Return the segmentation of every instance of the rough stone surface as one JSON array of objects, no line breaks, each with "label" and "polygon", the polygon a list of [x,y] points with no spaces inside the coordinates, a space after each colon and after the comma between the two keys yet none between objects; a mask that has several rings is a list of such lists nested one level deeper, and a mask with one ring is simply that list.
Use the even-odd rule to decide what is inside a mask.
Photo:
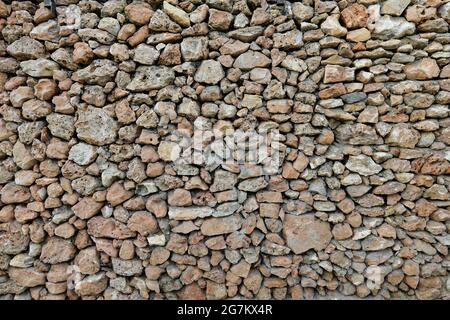
[{"label": "rough stone surface", "polygon": [[446,0],[303,0],[204,0],[189,1],[145,0],[57,0],[57,17],[39,1],[0,1],[0,300],[67,300],[281,299],[450,299],[448,269],[450,186],[450,52],[449,38],[450,2]]},{"label": "rough stone surface", "polygon": [[78,119],[75,125],[78,138],[90,144],[97,145],[105,145],[114,142],[117,134],[117,125],[115,120],[111,117],[102,109],[91,107],[89,107],[85,110],[78,110]]},{"label": "rough stone surface", "polygon": [[74,245],[70,241],[66,240],[56,237],[51,237],[48,242],[43,245],[41,254],[39,259],[46,263],[51,264],[55,264],[72,260],[75,254],[76,250]]},{"label": "rough stone surface", "polygon": [[140,66],[136,71],[135,75],[132,81],[127,85],[127,89],[133,92],[141,92],[148,91],[154,89],[160,89],[170,84],[174,81],[175,75],[173,71],[170,68],[162,66],[149,66],[151,67]]},{"label": "rough stone surface", "polygon": [[195,75],[194,80],[201,83],[214,84],[218,83],[220,80],[224,78],[225,74],[222,67],[220,63],[214,60],[206,60],[202,62]]},{"label": "rough stone surface", "polygon": [[283,227],[283,233],[287,246],[296,254],[300,254],[314,248],[316,251],[320,251],[326,248],[332,238],[329,225],[328,223],[319,221],[311,215],[306,215],[296,216],[289,214],[284,216]]},{"label": "rough stone surface", "polygon": [[404,67],[404,71],[407,78],[411,80],[425,80],[434,78],[438,76],[440,71],[439,67],[434,59],[428,58],[424,58],[420,60],[407,65]]},{"label": "rough stone surface", "polygon": [[374,162],[370,157],[364,155],[361,155],[357,156],[350,156],[348,161],[346,164],[347,169],[351,170],[351,171],[359,173],[360,175],[367,176],[376,174],[382,170],[382,167]]}]

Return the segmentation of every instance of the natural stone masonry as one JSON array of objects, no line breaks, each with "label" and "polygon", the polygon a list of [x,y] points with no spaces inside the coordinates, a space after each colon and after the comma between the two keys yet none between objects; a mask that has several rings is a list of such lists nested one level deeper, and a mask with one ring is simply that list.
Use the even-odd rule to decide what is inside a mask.
[{"label": "natural stone masonry", "polygon": [[[56,17],[39,1],[0,1],[0,299],[322,299],[326,298],[449,299],[450,192],[450,2],[446,0],[304,0],[300,1],[256,0],[58,0]],[[231,164],[217,162],[222,146],[210,136],[198,145],[185,143],[200,130],[213,130],[220,135],[230,131],[262,133],[276,129],[281,159],[273,165],[263,158]],[[256,147],[269,146],[258,140],[245,151],[251,155]],[[193,162],[179,161],[191,151]],[[242,153],[230,151],[231,158],[242,159]],[[209,148],[201,154],[202,143]]]}]

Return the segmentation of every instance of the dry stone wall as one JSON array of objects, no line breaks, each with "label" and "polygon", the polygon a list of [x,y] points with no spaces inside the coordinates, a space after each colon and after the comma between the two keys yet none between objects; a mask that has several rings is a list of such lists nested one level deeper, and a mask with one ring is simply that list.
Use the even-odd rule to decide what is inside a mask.
[{"label": "dry stone wall", "polygon": [[[415,299],[449,299],[449,270],[450,80],[450,2],[442,0],[345,0],[337,1],[211,0],[125,1],[57,0],[56,17],[41,1],[0,1],[0,297],[6,299],[221,299],[232,298],[285,299],[356,298]],[[255,140],[240,151],[232,142],[251,132]]]}]

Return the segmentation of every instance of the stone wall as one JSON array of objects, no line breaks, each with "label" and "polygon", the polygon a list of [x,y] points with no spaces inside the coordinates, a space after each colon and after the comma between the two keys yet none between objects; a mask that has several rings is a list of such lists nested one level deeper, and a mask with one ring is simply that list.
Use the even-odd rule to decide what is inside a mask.
[{"label": "stone wall", "polygon": [[[244,298],[272,299],[371,298],[400,299],[449,299],[450,280],[448,275],[450,142],[449,114],[450,92],[450,3],[445,0],[369,0],[313,1],[256,0],[126,1],[57,0],[57,18],[41,3],[26,1],[0,2],[0,297],[7,299],[165,299],[180,298],[209,299]],[[252,133],[256,140],[239,153],[232,143],[236,133]],[[269,150],[280,157],[273,161],[257,152]],[[206,134],[197,145],[191,139],[198,133]],[[224,162],[219,153],[228,151],[229,159]],[[245,158],[257,149],[256,157]]]}]

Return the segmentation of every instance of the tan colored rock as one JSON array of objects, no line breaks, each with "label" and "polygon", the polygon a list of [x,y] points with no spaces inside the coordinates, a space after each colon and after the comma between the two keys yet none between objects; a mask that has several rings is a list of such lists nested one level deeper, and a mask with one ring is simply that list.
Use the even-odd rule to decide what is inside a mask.
[{"label": "tan colored rock", "polygon": [[209,84],[217,84],[220,80],[224,78],[225,74],[222,67],[220,63],[214,60],[204,60],[201,64],[194,76],[194,81],[201,82]]},{"label": "tan colored rock", "polygon": [[418,141],[419,141],[420,135],[417,130],[411,129],[407,124],[398,124],[393,127],[390,132],[385,141],[389,145],[402,147],[407,148],[414,148]]},{"label": "tan colored rock", "polygon": [[158,225],[157,221],[151,213],[143,211],[138,211],[133,214],[128,220],[127,225],[130,230],[135,231],[144,236],[155,233],[158,229]]},{"label": "tan colored rock", "polygon": [[7,184],[1,189],[1,201],[5,204],[22,203],[26,202],[30,199],[31,195],[30,194],[29,189],[23,186],[16,185],[16,184],[12,182]]},{"label": "tan colored rock", "polygon": [[345,223],[343,224],[338,224],[333,227],[332,231],[333,237],[337,240],[344,240],[350,238],[353,234],[352,228],[351,228],[349,224]]},{"label": "tan colored rock", "polygon": [[320,26],[322,31],[326,34],[332,36],[338,37],[342,37],[346,35],[347,34],[347,30],[346,28],[341,26],[339,22],[339,15],[329,15],[324,22]]},{"label": "tan colored rock", "polygon": [[103,203],[95,201],[92,197],[85,197],[80,200],[77,204],[72,207],[72,209],[75,214],[75,215],[81,219],[89,219],[98,213],[103,206]]},{"label": "tan colored rock", "polygon": [[177,294],[180,299],[197,300],[206,300],[206,297],[204,292],[199,286],[197,283],[192,283],[183,287]]},{"label": "tan colored rock", "polygon": [[347,40],[355,42],[364,42],[370,39],[371,37],[370,31],[365,28],[360,28],[362,29],[358,29],[350,31],[347,34]]},{"label": "tan colored rock", "polygon": [[184,27],[189,27],[190,25],[190,21],[189,17],[187,13],[181,9],[172,5],[166,1],[164,1],[163,4],[163,11],[173,20],[181,26]]},{"label": "tan colored rock", "polygon": [[307,167],[309,163],[309,160],[304,153],[300,152],[299,152],[296,159],[293,163],[293,168],[299,172],[300,173],[304,171]]},{"label": "tan colored rock", "polygon": [[117,123],[102,109],[89,106],[86,110],[78,110],[78,119],[75,124],[77,134],[78,138],[90,144],[99,145],[99,146],[112,143],[115,140],[118,128],[117,127]]},{"label": "tan colored rock", "polygon": [[108,279],[103,271],[97,274],[88,276],[83,279],[84,280],[78,281],[75,285],[75,291],[78,295],[83,296],[93,296],[98,295],[106,289],[108,285]]},{"label": "tan colored rock", "polygon": [[410,4],[411,0],[388,0],[384,2],[383,3],[381,9],[381,14],[385,14],[395,16],[401,16],[403,12],[408,6]]},{"label": "tan colored rock", "polygon": [[383,250],[387,248],[391,247],[394,245],[394,241],[391,239],[386,239],[379,237],[378,237],[371,235],[363,240],[362,242],[362,246],[363,250],[368,251],[376,251]]},{"label": "tan colored rock", "polygon": [[106,200],[113,206],[116,206],[131,198],[133,196],[133,192],[129,191],[124,188],[123,184],[119,182],[115,182],[108,188],[106,196]]},{"label": "tan colored rock", "polygon": [[407,78],[411,80],[425,80],[434,78],[438,76],[440,72],[440,70],[435,60],[431,58],[424,58],[420,60],[407,65],[403,69],[404,72]]},{"label": "tan colored rock", "polygon": [[0,226],[1,233],[0,234],[0,254],[6,254],[15,255],[26,250],[28,246],[30,239],[29,235],[25,233],[23,229],[21,224],[15,221],[10,221],[12,222],[2,223]]},{"label": "tan colored rock", "polygon": [[286,241],[287,246],[296,254],[300,254],[311,249],[318,251],[325,249],[331,240],[332,236],[329,225],[328,223],[319,221],[312,215],[305,215],[295,216],[290,214],[286,214],[283,223],[283,235]]},{"label": "tan colored rock", "polygon": [[347,28],[350,29],[363,28],[367,26],[368,20],[368,14],[365,6],[358,3],[355,3],[341,11],[341,18]]},{"label": "tan colored rock", "polygon": [[245,70],[249,70],[251,69],[260,67],[261,68],[269,66],[271,62],[271,60],[261,53],[256,51],[247,51],[239,56],[235,61],[233,65],[233,67],[238,68]]},{"label": "tan colored rock", "polygon": [[50,100],[55,96],[57,92],[57,88],[56,84],[53,80],[47,79],[41,79],[36,85],[34,88],[35,94],[36,97],[41,100]]},{"label": "tan colored rock", "polygon": [[407,20],[412,22],[419,23],[429,19],[431,19],[437,15],[437,11],[436,8],[430,7],[426,7],[422,5],[418,4],[414,4],[416,5],[409,6],[406,10],[406,12],[405,16]]},{"label": "tan colored rock", "polygon": [[31,150],[24,145],[24,144],[19,141],[17,141],[14,145],[12,152],[13,153],[13,157],[15,162],[20,168],[25,170],[30,169],[35,165],[37,161],[36,160],[31,153]]},{"label": "tan colored rock", "polygon": [[430,175],[435,175],[450,174],[450,162],[442,157],[436,154],[435,154],[425,158],[419,158],[415,160],[411,163],[411,171],[416,173],[420,173]]},{"label": "tan colored rock", "polygon": [[209,218],[204,221],[201,226],[201,231],[203,235],[209,236],[213,236],[223,234],[227,234],[236,231],[240,229],[243,222],[242,218],[237,214],[221,218]]},{"label": "tan colored rock", "polygon": [[51,237],[44,245],[39,259],[45,263],[52,264],[56,264],[68,261],[73,259],[76,253],[76,249],[72,243],[68,240],[64,240],[58,237]]},{"label": "tan colored rock", "polygon": [[97,273],[100,269],[100,262],[99,255],[94,245],[91,247],[87,248],[80,251],[75,258],[74,262],[78,266],[79,270],[82,274],[88,274],[88,275]]},{"label": "tan colored rock", "polygon": [[[122,33],[123,38],[126,38],[128,43],[133,47],[135,47],[145,41],[149,35],[149,29],[147,25],[145,25],[140,28],[133,34],[133,29],[136,29],[132,27],[128,30],[125,30],[123,35]],[[121,35],[120,31],[118,35],[119,36]]]},{"label": "tan colored rock", "polygon": [[359,174],[366,176],[372,175],[376,174],[382,170],[382,167],[374,162],[370,157],[363,155],[359,155],[357,156],[350,156],[345,166],[350,170]]},{"label": "tan colored rock", "polygon": [[44,273],[38,271],[34,268],[19,268],[11,267],[8,272],[10,279],[14,280],[18,285],[25,287],[35,287],[40,285],[44,285],[46,281],[46,277]]},{"label": "tan colored rock", "polygon": [[214,30],[223,31],[227,31],[230,27],[234,17],[231,13],[225,11],[213,9],[209,9],[209,16],[208,25]]},{"label": "tan colored rock", "polygon": [[179,220],[192,220],[198,218],[202,218],[211,216],[213,213],[213,209],[209,207],[190,207],[186,208],[182,207],[170,207],[168,213],[170,219]]},{"label": "tan colored rock", "polygon": [[353,81],[355,77],[355,71],[353,68],[345,67],[334,65],[327,65],[325,68],[324,83],[333,83],[340,82]]},{"label": "tan colored rock", "polygon": [[112,218],[105,218],[101,216],[97,216],[90,219],[87,224],[87,231],[91,236],[101,238],[124,239],[135,237],[136,233],[128,228],[127,226]]},{"label": "tan colored rock", "polygon": [[73,56],[72,58],[74,63],[81,64],[89,64],[93,58],[94,54],[92,50],[87,43],[81,42],[77,43],[75,43],[74,47]]},{"label": "tan colored rock", "polygon": [[10,44],[5,50],[12,56],[20,60],[28,60],[42,58],[45,54],[45,48],[42,43],[27,36],[24,36]]},{"label": "tan colored rock", "polygon": [[128,124],[133,122],[137,119],[134,112],[129,105],[128,100],[124,99],[116,103],[115,109],[115,113],[120,123]]},{"label": "tan colored rock", "polygon": [[314,15],[314,9],[310,6],[305,5],[300,2],[295,2],[293,3],[292,4],[292,11],[294,18],[295,19],[297,23],[299,23],[310,20]]},{"label": "tan colored rock", "polygon": [[134,24],[141,25],[148,24],[154,12],[151,7],[151,6],[145,3],[129,3],[125,8],[125,14],[127,18],[130,22]]},{"label": "tan colored rock", "polygon": [[176,190],[170,192],[168,196],[168,204],[171,206],[188,206],[192,205],[192,198],[190,192],[186,190],[182,189],[174,189]]}]

